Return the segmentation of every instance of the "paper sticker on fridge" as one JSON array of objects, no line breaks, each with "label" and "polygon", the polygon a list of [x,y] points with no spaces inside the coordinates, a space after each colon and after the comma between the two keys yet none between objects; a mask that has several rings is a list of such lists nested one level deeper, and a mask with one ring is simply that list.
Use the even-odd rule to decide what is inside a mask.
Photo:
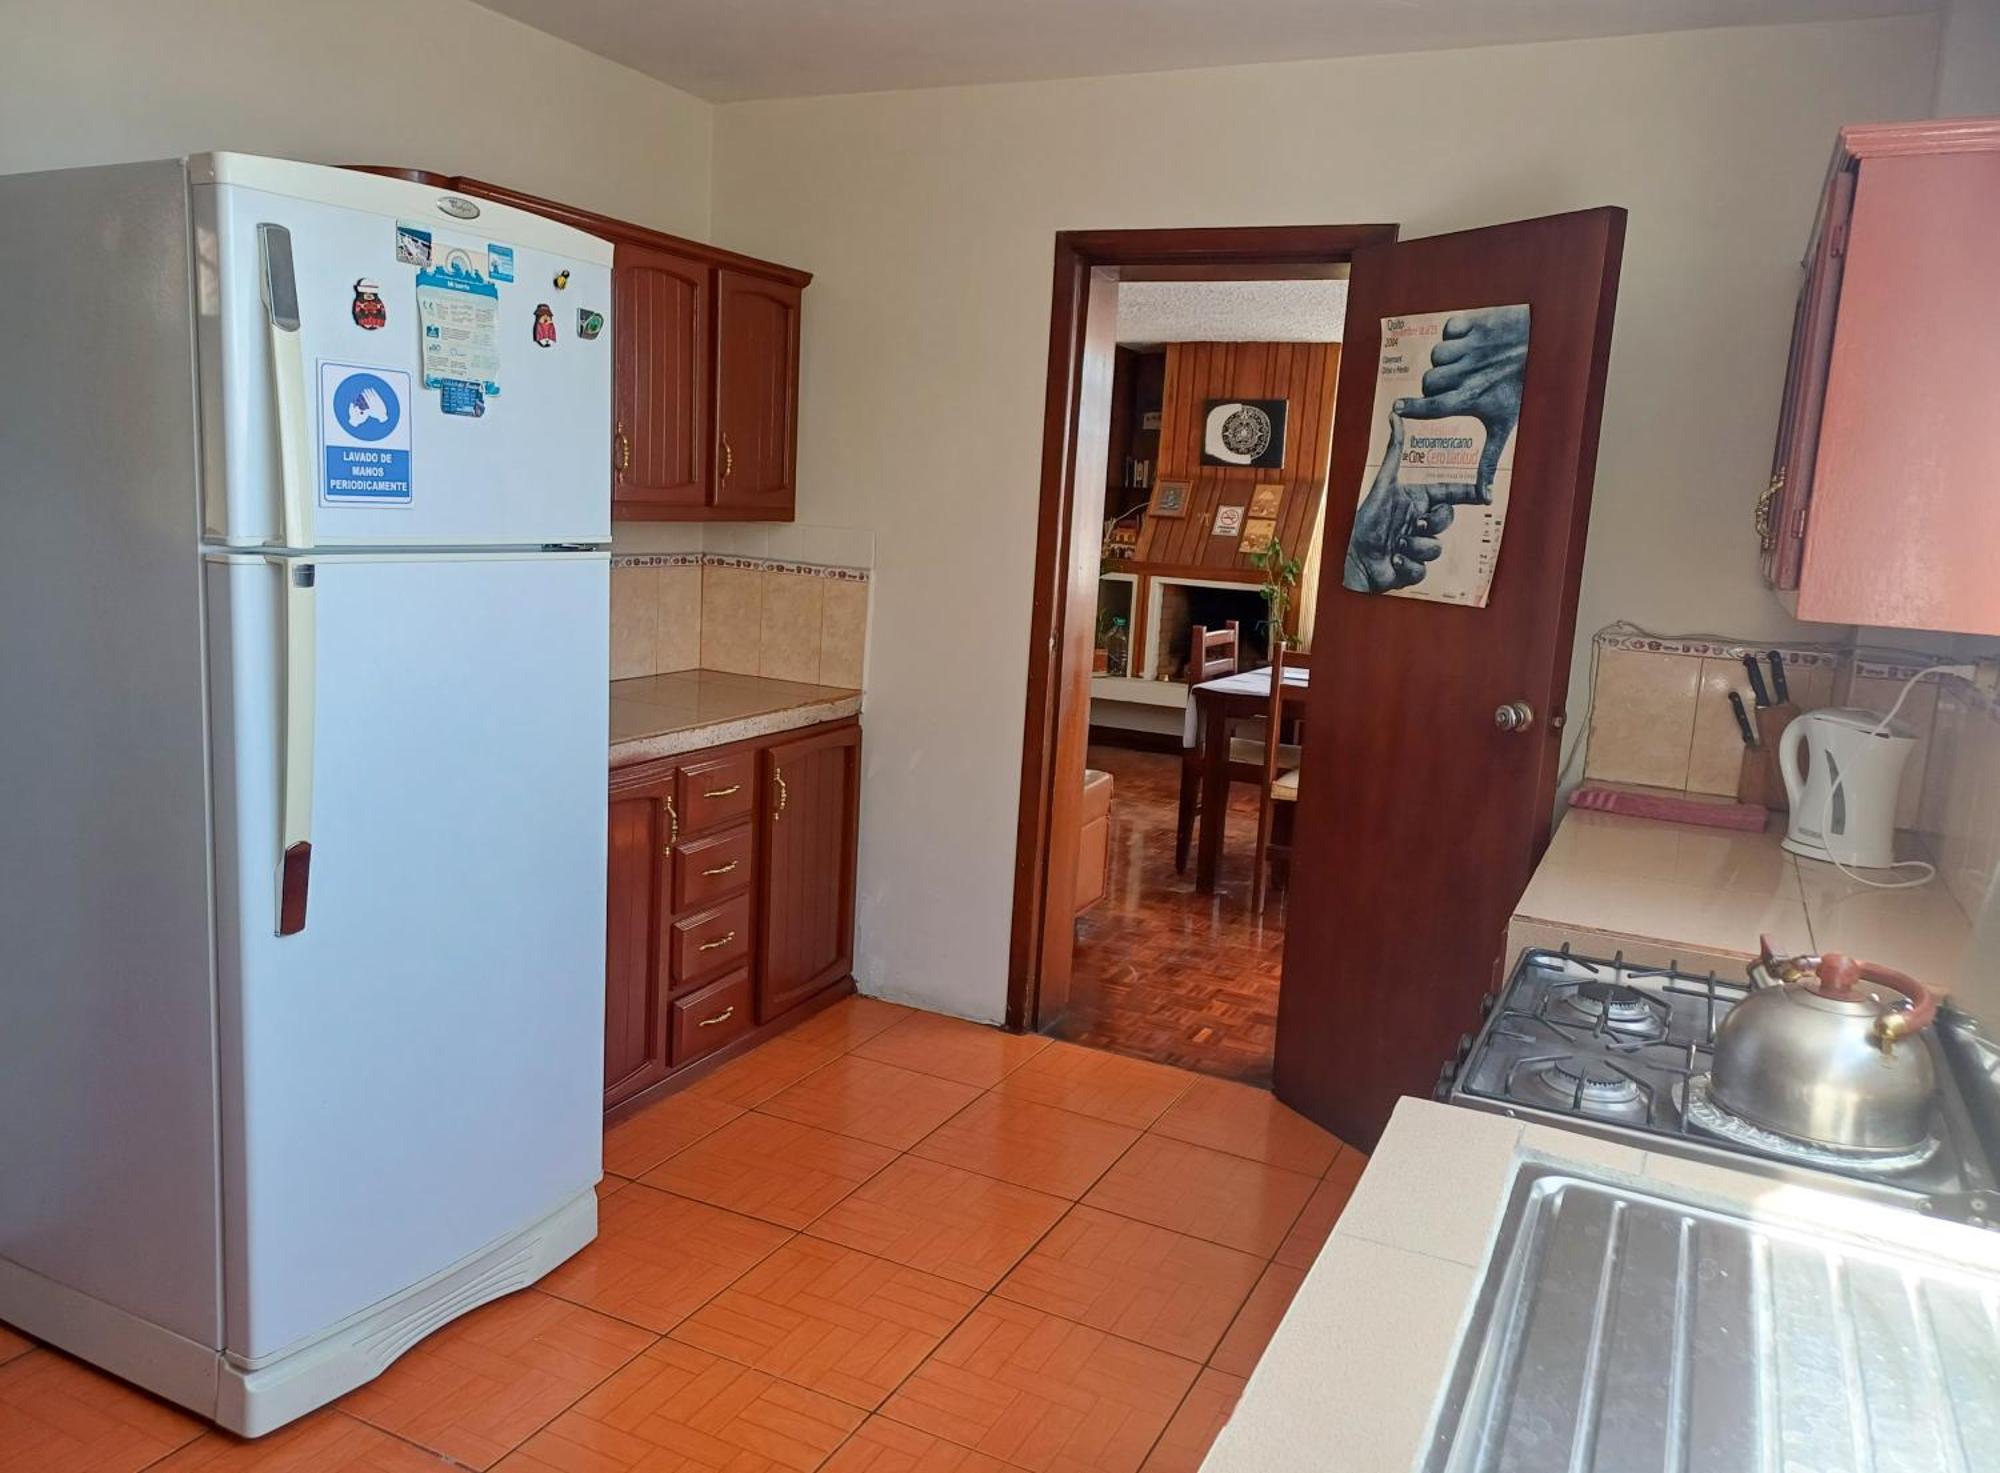
[{"label": "paper sticker on fridge", "polygon": [[455,255],[447,264],[424,267],[417,272],[416,293],[420,324],[423,379],[426,388],[438,388],[447,382],[468,382],[480,385],[487,399],[499,395],[498,287]]},{"label": "paper sticker on fridge", "polygon": [[324,361],[319,366],[322,478],[319,501],[324,505],[410,505],[413,500],[411,441],[409,419],[410,375],[403,371]]}]

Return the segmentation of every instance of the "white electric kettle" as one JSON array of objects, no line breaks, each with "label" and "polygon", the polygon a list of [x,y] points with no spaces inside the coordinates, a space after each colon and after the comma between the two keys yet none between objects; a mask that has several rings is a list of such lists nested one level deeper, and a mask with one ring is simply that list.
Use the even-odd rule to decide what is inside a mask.
[{"label": "white electric kettle", "polygon": [[1791,721],[1781,736],[1776,756],[1790,807],[1789,831],[1782,846],[1793,853],[1859,868],[1886,868],[1895,864],[1894,839],[1897,801],[1903,769],[1916,740],[1912,731],[1898,723],[1885,723],[1882,713],[1856,708],[1827,708],[1808,712]]}]

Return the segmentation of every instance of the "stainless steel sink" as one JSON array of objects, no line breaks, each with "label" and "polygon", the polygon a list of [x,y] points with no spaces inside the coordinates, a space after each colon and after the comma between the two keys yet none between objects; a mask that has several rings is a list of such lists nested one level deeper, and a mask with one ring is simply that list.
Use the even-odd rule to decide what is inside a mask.
[{"label": "stainless steel sink", "polygon": [[1516,1183],[1435,1427],[1425,1473],[1905,1473],[1983,1473],[2000,1467],[2000,1278],[1840,1234],[1807,1231],[1545,1168],[1528,1167]]}]

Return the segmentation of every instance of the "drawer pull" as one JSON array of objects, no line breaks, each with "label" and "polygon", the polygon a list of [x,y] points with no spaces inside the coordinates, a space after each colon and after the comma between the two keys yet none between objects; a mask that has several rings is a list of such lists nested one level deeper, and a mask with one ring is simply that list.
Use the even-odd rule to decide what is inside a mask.
[{"label": "drawer pull", "polygon": [[731,1005],[718,1014],[706,1019],[700,1020],[696,1026],[700,1028],[704,1028],[725,1022],[732,1018],[735,1012],[735,1006]]},{"label": "drawer pull", "polygon": [[736,940],[737,931],[731,930],[719,939],[699,945],[697,949],[700,952],[706,952],[727,946]]},{"label": "drawer pull", "polygon": [[703,795],[704,799],[718,799],[732,796],[741,790],[740,782],[720,789],[704,791]]},{"label": "drawer pull", "polygon": [[788,804],[788,788],[781,768],[774,767],[773,775],[778,792],[778,799],[774,819],[782,815]]},{"label": "drawer pull", "polygon": [[703,877],[716,877],[726,875],[735,871],[739,866],[740,861],[733,859],[726,864],[706,869],[701,872]]}]

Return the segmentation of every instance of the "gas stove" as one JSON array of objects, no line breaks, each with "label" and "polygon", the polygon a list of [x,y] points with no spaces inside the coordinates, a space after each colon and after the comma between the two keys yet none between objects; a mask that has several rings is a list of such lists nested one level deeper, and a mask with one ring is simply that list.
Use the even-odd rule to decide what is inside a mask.
[{"label": "gas stove", "polygon": [[1575,955],[1565,949],[1524,951],[1505,987],[1487,1002],[1488,1014],[1476,1037],[1465,1039],[1440,1079],[1438,1097],[1449,1102],[1585,1131],[1635,1146],[1844,1189],[1985,1226],[2000,1226],[2000,1196],[1993,1164],[2000,1159],[2000,1053],[1987,1043],[1972,1020],[1947,1008],[1919,1040],[1932,1051],[1939,1087],[1933,1138],[1920,1150],[1889,1158],[1845,1153],[1792,1141],[1732,1117],[1708,1097],[1707,1084],[1717,1026],[1751,990],[1747,980]]}]

